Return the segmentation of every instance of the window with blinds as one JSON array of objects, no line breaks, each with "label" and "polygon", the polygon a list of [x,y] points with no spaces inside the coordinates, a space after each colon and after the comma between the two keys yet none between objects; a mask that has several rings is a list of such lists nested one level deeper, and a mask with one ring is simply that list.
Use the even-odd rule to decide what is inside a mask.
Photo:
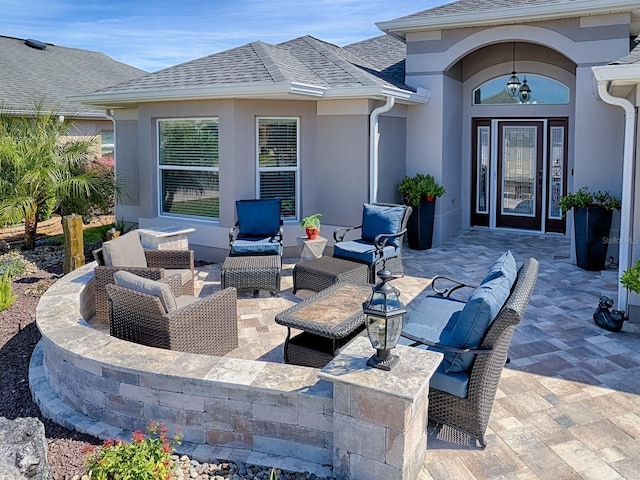
[{"label": "window with blinds", "polygon": [[258,143],[257,148],[258,155],[257,162],[257,181],[259,198],[280,198],[283,218],[297,219],[298,204],[299,154],[299,123],[297,118],[257,118]]},{"label": "window with blinds", "polygon": [[160,199],[160,210],[162,214],[177,216],[189,216],[219,219],[219,159],[218,118],[207,119],[168,119],[158,120],[158,136]]}]

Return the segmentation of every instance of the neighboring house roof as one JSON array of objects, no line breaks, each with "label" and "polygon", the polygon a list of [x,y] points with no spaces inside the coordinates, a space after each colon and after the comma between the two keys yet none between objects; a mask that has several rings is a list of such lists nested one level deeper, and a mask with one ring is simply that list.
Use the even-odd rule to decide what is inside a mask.
[{"label": "neighboring house roof", "polygon": [[102,53],[35,42],[36,48],[28,46],[25,40],[0,35],[0,110],[15,113],[33,113],[34,103],[44,102],[43,108],[57,108],[60,114],[74,116],[78,118],[105,118],[104,110],[70,101],[67,96],[91,92],[104,87],[146,74],[144,71],[114,60]]},{"label": "neighboring house roof", "polygon": [[375,23],[382,31],[404,38],[407,32],[418,30],[424,31],[472,26],[482,26],[541,21],[552,19],[567,18],[600,14],[631,13],[631,23],[630,34],[636,36],[640,27],[640,3],[636,0],[461,0],[388,21]]},{"label": "neighboring house roof", "polygon": [[[397,60],[400,49],[395,39],[387,40],[387,44],[396,44],[390,52],[393,61],[369,54],[374,47],[366,42],[342,48],[309,36],[305,36],[275,45],[257,41],[232,49],[197,59],[115,85],[76,99],[98,105],[115,105],[145,101],[172,100],[192,98],[229,98],[233,97],[262,98],[301,96],[336,98],[374,97],[381,95],[393,95],[410,102],[423,101],[413,88],[404,84],[403,66],[391,68]],[[363,53],[362,57],[355,54],[359,52]]]}]

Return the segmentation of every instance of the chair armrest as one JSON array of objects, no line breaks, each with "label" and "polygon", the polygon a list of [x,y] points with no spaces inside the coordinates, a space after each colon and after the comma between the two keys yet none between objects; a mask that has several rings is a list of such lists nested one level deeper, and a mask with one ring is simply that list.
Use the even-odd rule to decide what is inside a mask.
[{"label": "chair armrest", "polygon": [[221,356],[238,347],[238,336],[237,289],[230,287],[205,297],[195,302],[167,314],[169,321],[169,327],[170,349],[175,350]]},{"label": "chair armrest", "polygon": [[194,269],[194,254],[193,250],[146,250],[144,251],[148,267],[153,268],[178,269]]},{"label": "chair armrest", "polygon": [[405,332],[401,332],[402,337],[406,338],[414,343],[408,346],[414,347],[420,345],[425,345],[435,350],[438,350],[443,352],[460,353],[467,353],[475,355],[488,354],[492,353],[494,351],[491,349],[483,349],[459,348],[442,344],[432,342],[420,337],[415,336]]},{"label": "chair armrest", "polygon": [[232,246],[233,242],[237,239],[239,232],[239,225],[237,221],[236,224],[229,229],[229,246]]},{"label": "chair armrest", "polygon": [[158,281],[169,285],[171,291],[176,298],[182,294],[182,282],[181,275],[178,273],[167,277],[163,278]]},{"label": "chair armrest", "polygon": [[333,237],[336,243],[337,242],[341,242],[349,231],[359,229],[363,226],[360,225],[359,226],[347,227],[341,227],[336,229],[333,233]]},{"label": "chair armrest", "polygon": [[389,241],[389,239],[400,237],[406,233],[407,229],[404,229],[394,234],[389,234],[385,233],[379,234],[374,238],[374,243],[376,250],[382,250],[386,245]]},{"label": "chair armrest", "polygon": [[[455,291],[461,288],[465,288],[466,287],[475,289],[479,287],[477,285],[469,284],[444,276],[437,275],[432,279],[431,286],[432,290],[439,296],[449,297]],[[447,288],[437,288],[436,283],[440,281],[445,281],[454,284],[453,287]]]}]

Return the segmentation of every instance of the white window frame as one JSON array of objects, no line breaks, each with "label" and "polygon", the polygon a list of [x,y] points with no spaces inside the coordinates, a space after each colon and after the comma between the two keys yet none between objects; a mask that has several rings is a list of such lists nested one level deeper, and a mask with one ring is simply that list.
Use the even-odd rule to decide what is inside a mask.
[{"label": "white window frame", "polygon": [[[263,172],[295,172],[295,217],[282,217],[286,221],[298,221],[300,209],[300,117],[261,116],[256,118],[256,133],[255,135],[256,139],[255,148],[256,154],[255,158],[256,166],[256,177],[255,181],[256,193],[257,198],[260,198],[260,174]],[[261,120],[292,120],[296,122],[296,167],[260,167],[260,147],[259,128]]]},{"label": "white window frame", "polygon": [[[218,183],[220,183],[219,162],[220,164],[219,152],[220,148],[218,148],[218,167],[213,167],[177,166],[160,164],[160,123],[167,121],[215,121],[218,125],[218,143],[220,140],[219,117],[213,116],[211,117],[176,117],[160,118],[156,120],[156,137],[157,142],[156,149],[157,185],[157,201],[158,215],[162,217],[172,218],[195,219],[218,222],[221,208],[221,205],[217,217],[211,216],[206,216],[182,214],[167,212],[163,212],[163,202],[162,198],[163,194],[162,185],[162,171],[166,170],[181,171],[192,171],[213,172],[218,173]],[[219,197],[220,204],[222,199]]]}]

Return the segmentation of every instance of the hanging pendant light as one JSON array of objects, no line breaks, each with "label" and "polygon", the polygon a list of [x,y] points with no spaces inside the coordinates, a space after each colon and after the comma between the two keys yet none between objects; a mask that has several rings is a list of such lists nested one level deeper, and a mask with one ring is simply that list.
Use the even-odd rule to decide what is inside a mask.
[{"label": "hanging pendant light", "polygon": [[521,83],[516,74],[515,67],[515,42],[513,42],[513,66],[512,75],[509,79],[507,83],[507,92],[510,97],[515,98],[518,96],[521,87]]},{"label": "hanging pendant light", "polygon": [[527,83],[526,76],[524,76],[522,85],[521,86],[519,90],[519,98],[522,103],[527,103],[531,98],[532,91],[530,87],[529,87]]}]

